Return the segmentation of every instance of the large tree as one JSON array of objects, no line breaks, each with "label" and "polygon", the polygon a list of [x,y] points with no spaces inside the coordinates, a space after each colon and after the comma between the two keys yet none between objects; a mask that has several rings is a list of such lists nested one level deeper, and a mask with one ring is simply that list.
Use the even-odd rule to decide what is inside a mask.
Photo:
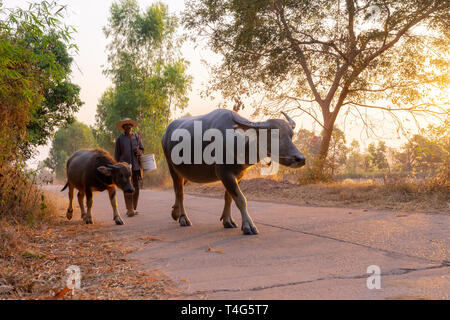
[{"label": "large tree", "polygon": [[414,116],[426,113],[439,114],[445,112],[442,102],[448,103],[447,98],[437,102],[426,95],[434,89],[446,89],[448,85],[449,10],[450,2],[443,0],[406,0],[402,1],[376,0],[229,0],[220,1],[196,0],[188,3],[184,16],[185,26],[208,38],[212,50],[222,56],[221,62],[213,67],[214,78],[209,91],[220,90],[226,99],[244,95],[253,96],[259,103],[262,94],[269,102],[261,108],[273,111],[281,107],[287,110],[301,110],[309,115],[323,127],[322,140],[315,167],[321,171],[327,156],[334,126],[339,113],[353,113],[365,123],[364,109],[375,109],[395,115],[395,111],[406,111]]},{"label": "large tree", "polygon": [[114,124],[121,118],[128,117],[136,119],[140,124],[138,130],[144,141],[146,149],[153,153],[160,153],[160,139],[171,117],[171,111],[175,108],[183,109],[187,104],[187,94],[190,87],[191,77],[186,74],[187,62],[180,56],[179,49],[182,41],[176,36],[177,18],[169,13],[167,6],[161,3],[154,3],[142,12],[136,0],[122,0],[112,4],[108,24],[104,29],[105,35],[111,41],[108,47],[108,64],[105,69],[105,73],[112,79],[114,86],[105,91],[97,106],[96,125],[96,137],[103,147],[111,150],[115,139],[119,133]]}]

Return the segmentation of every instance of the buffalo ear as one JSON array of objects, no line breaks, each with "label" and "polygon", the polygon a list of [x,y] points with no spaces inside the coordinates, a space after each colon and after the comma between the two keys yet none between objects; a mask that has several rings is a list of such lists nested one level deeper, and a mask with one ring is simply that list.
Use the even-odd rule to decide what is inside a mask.
[{"label": "buffalo ear", "polygon": [[105,166],[101,166],[97,168],[98,171],[106,176],[111,176],[112,174],[112,169]]},{"label": "buffalo ear", "polygon": [[130,164],[125,162],[121,162],[118,164],[112,165],[111,168],[117,169],[119,170],[124,167],[127,169],[131,172],[132,170],[132,164]]}]

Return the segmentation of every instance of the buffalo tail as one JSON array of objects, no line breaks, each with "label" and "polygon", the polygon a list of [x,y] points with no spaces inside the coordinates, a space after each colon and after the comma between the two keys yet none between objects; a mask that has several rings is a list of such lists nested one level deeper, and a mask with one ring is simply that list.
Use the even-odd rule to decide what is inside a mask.
[{"label": "buffalo tail", "polygon": [[67,182],[63,188],[64,189],[59,190],[62,192],[63,191],[68,187],[69,183]]}]

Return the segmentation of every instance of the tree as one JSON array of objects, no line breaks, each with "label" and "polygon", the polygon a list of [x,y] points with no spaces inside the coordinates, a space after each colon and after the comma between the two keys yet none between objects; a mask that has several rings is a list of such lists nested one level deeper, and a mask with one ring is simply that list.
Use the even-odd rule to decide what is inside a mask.
[{"label": "tree", "polygon": [[[188,3],[184,16],[186,27],[209,39],[209,44],[212,50],[223,57],[221,63],[212,67],[214,78],[209,91],[220,90],[226,99],[243,95],[254,96],[260,102],[262,94],[268,101],[263,108],[260,104],[255,107],[268,111],[282,108],[288,111],[300,110],[309,115],[322,126],[322,140],[315,167],[322,171],[327,156],[336,119],[340,113],[353,113],[367,124],[363,109],[371,109],[388,112],[394,116],[396,111],[410,112],[413,116],[430,113],[438,116],[443,113],[442,101],[435,101],[426,95],[435,87],[445,91],[449,84],[448,69],[448,48],[449,44],[448,27],[450,2],[439,0],[413,0],[397,1],[375,0],[319,0],[315,1],[271,0],[212,1],[208,0],[197,0]],[[446,104],[447,95],[442,95]]]},{"label": "tree", "polygon": [[[31,147],[46,144],[49,137],[54,133],[55,129],[64,125],[74,122],[74,114],[79,110],[83,103],[79,96],[81,87],[71,82],[70,77],[73,58],[69,55],[68,46],[58,38],[62,37],[51,33],[50,37],[54,38],[47,49],[53,54],[56,62],[61,67],[61,75],[57,78],[50,78],[47,83],[43,86],[43,101],[37,108],[33,110],[30,121],[27,125],[27,142],[26,146]],[[39,46],[36,40],[30,40],[30,46],[34,46],[35,52]],[[52,66],[45,64],[40,64],[40,69],[50,68]]]},{"label": "tree", "polygon": [[[117,117],[117,121],[121,118],[121,114],[126,113],[126,111],[120,112],[120,114],[116,116],[117,110],[120,106],[117,102],[115,95],[117,94],[114,88],[110,87],[103,93],[97,105],[97,111],[95,116],[96,120],[95,126],[93,132],[95,138],[99,145],[104,148],[111,153],[115,152],[114,151],[114,146],[116,135],[119,133],[115,129],[114,121]],[[128,114],[127,117],[131,117]]]},{"label": "tree", "polygon": [[79,87],[70,82],[69,77],[72,59],[67,52],[77,47],[71,42],[71,35],[74,29],[63,24],[61,20],[64,16],[64,7],[59,5],[55,2],[42,2],[29,5],[28,9],[7,9],[0,1],[0,13],[4,19],[0,23],[0,85],[1,115],[2,127],[0,136],[2,148],[9,148],[9,153],[15,157],[20,156],[25,159],[30,157],[35,146],[44,144],[56,127],[70,121],[74,112],[82,105],[79,96]]},{"label": "tree", "polygon": [[363,160],[363,156],[360,151],[360,145],[358,141],[357,140],[353,140],[351,144],[349,149],[347,162],[346,165],[346,173],[351,174],[355,174],[361,170],[362,170],[364,165]]},{"label": "tree", "polygon": [[[36,182],[35,173],[25,170],[25,161],[30,155],[34,147],[44,141],[47,133],[52,131],[54,126],[65,121],[52,122],[53,116],[59,112],[66,115],[76,111],[77,104],[66,112],[64,108],[68,105],[74,105],[68,100],[61,99],[44,113],[37,111],[50,105],[48,101],[56,97],[51,89],[68,82],[68,66],[60,58],[69,56],[57,51],[67,49],[66,53],[74,48],[71,37],[73,30],[62,22],[65,7],[54,2],[42,1],[30,4],[27,9],[13,8],[5,8],[0,0],[0,160],[0,216],[14,215],[12,221],[23,221],[32,217],[37,212],[43,213],[45,206],[44,195],[32,185]],[[72,97],[78,97],[75,91]]]},{"label": "tree", "polygon": [[395,154],[395,157],[399,171],[420,178],[430,178],[449,171],[450,163],[450,136],[449,117],[440,125],[429,125],[426,131],[415,135],[406,143],[402,146],[401,150]]},{"label": "tree", "polygon": [[111,149],[119,132],[115,127],[116,122],[123,117],[135,118],[140,124],[138,131],[143,139],[147,150],[157,154],[161,153],[160,139],[169,121],[172,108],[178,108],[183,109],[187,104],[188,99],[187,95],[191,82],[191,77],[186,74],[187,62],[180,57],[179,50],[182,41],[176,37],[177,18],[169,14],[167,6],[161,3],[153,4],[141,13],[138,3],[134,0],[122,0],[111,6],[108,24],[104,29],[105,36],[112,41],[108,46],[108,65],[104,71],[112,79],[114,86],[110,88],[104,93],[97,106],[96,123],[96,136],[99,142],[107,149]]},{"label": "tree", "polygon": [[91,129],[83,123],[76,121],[69,125],[70,126],[60,128],[55,134],[52,142],[52,146],[50,150],[49,156],[45,161],[45,165],[53,171],[58,179],[64,178],[66,173],[66,163],[69,157],[77,150],[83,148],[93,148],[97,146],[94,136]]},{"label": "tree", "polygon": [[330,176],[333,177],[338,169],[344,166],[347,159],[347,155],[348,149],[346,143],[345,135],[343,131],[336,127],[334,128],[330,144],[328,155],[324,169],[328,171]]},{"label": "tree", "polygon": [[370,163],[370,167],[380,170],[387,169],[389,169],[389,165],[387,161],[386,154],[387,149],[384,141],[379,141],[377,146],[376,147],[375,143],[370,143],[368,146],[368,159]]},{"label": "tree", "polygon": [[[330,152],[324,167],[323,178],[327,180],[332,179],[338,169],[344,165],[347,158],[348,149],[345,144],[346,142],[344,132],[338,128],[335,128],[330,144]],[[304,154],[306,159],[312,159],[316,158],[320,151],[320,147],[322,138],[311,131],[302,128],[295,134],[294,143],[300,151]],[[314,177],[307,177],[301,172],[296,172],[301,175],[301,180],[311,182],[310,179],[314,180]],[[307,167],[309,172],[312,167],[312,163],[307,160],[306,168]]]},{"label": "tree", "polygon": [[[316,135],[313,131],[310,131],[306,129],[300,128],[293,139],[294,143],[300,151],[304,154],[306,159],[309,159],[316,156],[318,154],[320,146],[320,137]],[[307,165],[310,165],[309,161],[307,161]]]}]

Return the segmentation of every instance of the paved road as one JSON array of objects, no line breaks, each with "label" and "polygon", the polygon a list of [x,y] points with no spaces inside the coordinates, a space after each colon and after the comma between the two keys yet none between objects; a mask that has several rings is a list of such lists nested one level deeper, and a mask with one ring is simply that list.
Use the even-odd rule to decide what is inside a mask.
[{"label": "paved road", "polygon": [[[436,299],[450,299],[450,242],[449,238],[450,220],[449,214],[428,214],[356,209],[308,207],[266,202],[248,201],[249,211],[261,233],[256,236],[244,236],[239,229],[224,229],[219,221],[224,200],[186,195],[186,205],[193,227],[181,227],[169,216],[174,197],[172,192],[146,190],[141,193],[139,216],[129,218],[123,213],[124,226],[115,226],[112,220],[112,212],[106,192],[94,195],[94,221],[102,223],[111,232],[111,236],[123,239],[128,244],[134,245],[139,249],[130,255],[145,269],[162,272],[173,279],[182,293],[179,298],[188,299],[404,299],[413,298]],[[372,265],[379,266],[381,271],[381,289],[367,289],[367,268]],[[240,213],[234,205],[233,210],[235,221],[240,225]],[[120,192],[119,207],[125,213],[123,197]],[[74,219],[79,219],[79,210],[75,209]]]}]

